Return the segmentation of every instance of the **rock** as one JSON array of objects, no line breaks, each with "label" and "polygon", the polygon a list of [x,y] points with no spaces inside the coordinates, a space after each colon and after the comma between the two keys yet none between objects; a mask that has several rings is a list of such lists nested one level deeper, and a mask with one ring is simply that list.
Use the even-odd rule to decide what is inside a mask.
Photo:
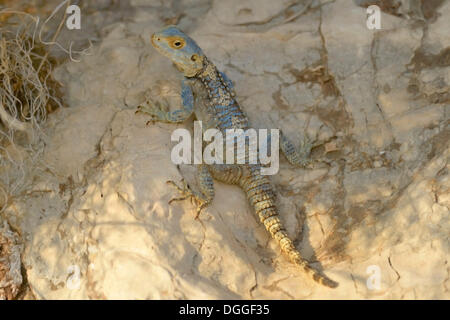
[{"label": "rock", "polygon": [[[445,59],[448,2],[437,8],[422,8],[424,21],[417,10],[382,11],[383,30],[367,30],[364,3],[312,1],[309,7],[289,1],[207,1],[195,5],[190,1],[181,1],[178,7],[148,6],[145,1],[130,1],[130,19],[100,23],[101,13],[95,13],[101,38],[90,56],[82,56],[80,63],[68,61],[58,67],[54,75],[64,84],[66,108],[54,112],[43,129],[48,137],[43,154],[35,161],[38,165],[24,192],[16,195],[3,212],[11,226],[20,231],[24,247],[22,259],[30,289],[37,299],[397,299],[448,299],[449,209],[449,158],[448,101],[443,94],[448,89],[448,66]],[[166,100],[173,111],[179,104],[181,73],[150,46],[149,35],[167,19],[180,22],[209,56],[234,81],[238,99],[256,128],[281,127],[298,146],[305,133],[314,140],[313,159],[317,160],[313,169],[297,169],[281,159],[280,172],[272,178],[277,190],[280,215],[301,253],[341,285],[335,291],[317,285],[285,259],[256,217],[239,188],[215,181],[216,198],[195,220],[195,208],[187,201],[166,204],[177,192],[166,184],[167,179],[179,183],[183,176],[194,186],[189,168],[178,168],[170,161],[172,131],[178,128],[193,128],[190,122],[178,125],[148,122],[149,116],[135,113],[135,107],[147,99]]]}]

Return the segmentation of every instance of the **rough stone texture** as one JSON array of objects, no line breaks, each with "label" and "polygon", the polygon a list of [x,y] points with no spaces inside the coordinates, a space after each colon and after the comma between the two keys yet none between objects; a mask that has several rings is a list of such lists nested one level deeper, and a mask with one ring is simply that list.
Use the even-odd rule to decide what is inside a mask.
[{"label": "rough stone texture", "polygon": [[[20,232],[26,247],[22,260],[27,271],[28,284],[36,298],[171,299],[263,298],[268,299],[340,298],[373,299],[449,299],[450,178],[449,169],[450,3],[442,0],[409,8],[388,6],[389,1],[380,1],[382,30],[367,30],[365,6],[378,1],[163,1],[132,0],[129,4],[129,16],[98,25],[100,37],[91,55],[62,65],[55,73],[64,86],[67,107],[51,115],[46,128],[48,139],[39,167],[26,192],[14,198],[2,214]],[[187,201],[168,206],[167,202],[175,193],[164,181],[190,177],[186,167],[179,170],[170,162],[170,133],[177,127],[191,127],[190,123],[181,125],[147,124],[148,116],[134,113],[135,107],[149,96],[167,100],[176,109],[181,74],[149,45],[149,35],[167,23],[177,23],[196,40],[208,56],[234,81],[238,98],[255,127],[278,126],[297,142],[305,130],[316,142],[312,158],[323,161],[312,170],[294,169],[282,158],[279,174],[272,178],[278,190],[281,216],[301,252],[341,285],[335,290],[319,287],[288,262],[260,224],[238,188],[216,182],[216,199],[195,221],[193,206]],[[369,265],[380,268],[381,288],[372,291],[367,285]],[[101,20],[101,11],[90,10],[91,24]]]}]

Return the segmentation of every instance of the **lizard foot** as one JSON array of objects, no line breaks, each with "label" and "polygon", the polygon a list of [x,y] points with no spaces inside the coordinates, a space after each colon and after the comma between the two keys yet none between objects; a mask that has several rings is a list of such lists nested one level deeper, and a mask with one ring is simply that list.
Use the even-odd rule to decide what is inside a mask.
[{"label": "lizard foot", "polygon": [[166,113],[167,105],[157,101],[156,102],[149,98],[147,102],[143,105],[139,105],[135,113],[141,112],[147,114],[151,116],[153,121],[162,121],[166,119]]},{"label": "lizard foot", "polygon": [[167,202],[170,204],[175,201],[181,201],[190,198],[193,205],[197,206],[195,218],[197,220],[201,212],[209,203],[210,202],[206,200],[199,194],[198,194],[191,189],[184,179],[181,180],[183,186],[182,187],[178,186],[175,182],[170,180],[165,182],[168,184],[173,186],[174,187],[180,192],[181,196],[172,198]]}]

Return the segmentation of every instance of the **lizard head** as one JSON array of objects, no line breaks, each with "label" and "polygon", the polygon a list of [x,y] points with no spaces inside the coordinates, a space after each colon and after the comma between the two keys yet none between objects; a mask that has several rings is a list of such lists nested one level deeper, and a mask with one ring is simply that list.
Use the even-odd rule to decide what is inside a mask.
[{"label": "lizard head", "polygon": [[205,57],[202,51],[193,39],[192,39],[176,27],[174,26],[169,26],[153,34],[151,38],[152,45],[162,54],[168,57],[186,77],[192,77],[197,75],[203,68]]}]

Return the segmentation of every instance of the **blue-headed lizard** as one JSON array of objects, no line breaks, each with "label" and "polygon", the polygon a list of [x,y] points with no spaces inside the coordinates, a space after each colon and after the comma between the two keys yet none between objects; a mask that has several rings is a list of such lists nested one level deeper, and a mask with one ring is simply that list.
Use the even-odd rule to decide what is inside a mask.
[{"label": "blue-headed lizard", "polygon": [[[162,110],[157,104],[151,103],[138,107],[138,110],[151,115],[153,120],[171,123],[181,123],[190,117],[192,113],[204,124],[203,129],[214,128],[218,129],[224,133],[226,129],[249,129],[248,120],[235,98],[235,93],[232,82],[209,61],[195,41],[174,26],[169,26],[151,36],[151,44],[162,54],[169,58],[184,75],[181,88],[182,109],[167,112]],[[275,202],[275,192],[267,176],[260,174],[260,164],[218,164],[208,165],[202,164],[197,167],[197,178],[200,192],[192,190],[183,180],[184,185],[181,189],[173,181],[167,181],[180,190],[182,196],[171,200],[194,199],[197,203],[197,216],[201,209],[209,205],[214,197],[213,178],[223,182],[240,186],[245,192],[249,201],[259,218],[271,235],[279,244],[283,253],[294,263],[299,266],[317,282],[332,288],[337,287],[337,283],[310,267],[308,262],[304,260],[285,230],[279,218]],[[280,139],[280,149],[291,164],[304,167],[308,162],[311,145],[304,142],[298,151],[293,145],[281,132]],[[199,87],[204,95],[199,99],[194,98],[197,93]]]}]

